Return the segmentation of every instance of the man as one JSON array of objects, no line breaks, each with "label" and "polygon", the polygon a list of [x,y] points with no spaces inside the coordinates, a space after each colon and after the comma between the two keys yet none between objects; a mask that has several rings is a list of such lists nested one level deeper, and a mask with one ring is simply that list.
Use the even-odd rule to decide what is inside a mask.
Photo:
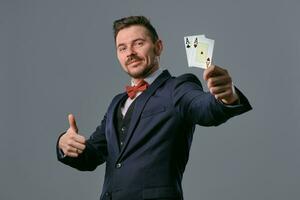
[{"label": "man", "polygon": [[232,117],[248,111],[251,107],[246,98],[238,89],[232,87],[232,81],[227,71],[217,66],[212,65],[204,71],[203,77],[207,84],[210,92],[204,92],[200,82],[193,74],[187,74],[177,77],[172,77],[167,70],[163,71],[159,70],[159,58],[163,49],[163,44],[150,22],[144,16],[133,16],[114,21],[115,42],[118,59],[123,69],[132,79],[132,87],[127,87],[127,92],[116,95],[112,101],[101,123],[87,141],[80,135],[73,115],[69,115],[69,122],[70,128],[60,136],[57,145],[57,156],[60,161],[79,170],[93,170],[99,165],[106,162],[106,170],[104,183],[100,199],[125,200],[158,199],[183,199],[183,195],[181,183],[185,167],[187,163],[194,130],[196,124],[207,126],[217,126]]}]

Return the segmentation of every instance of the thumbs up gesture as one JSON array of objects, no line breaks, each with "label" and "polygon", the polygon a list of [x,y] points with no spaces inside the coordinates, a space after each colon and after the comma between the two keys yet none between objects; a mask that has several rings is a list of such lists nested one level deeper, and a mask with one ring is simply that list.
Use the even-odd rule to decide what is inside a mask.
[{"label": "thumbs up gesture", "polygon": [[75,117],[71,114],[68,115],[69,127],[66,133],[60,137],[59,142],[59,147],[63,152],[66,156],[73,157],[77,157],[82,153],[85,148],[85,137],[78,134],[78,129],[76,124]]},{"label": "thumbs up gesture", "polygon": [[232,104],[238,101],[239,99],[238,95],[234,92],[232,82],[232,80],[227,70],[222,68],[215,65],[212,65],[205,69],[203,75],[203,79],[207,82],[207,86],[211,94],[215,96],[215,98],[222,101],[223,103],[228,104]]}]

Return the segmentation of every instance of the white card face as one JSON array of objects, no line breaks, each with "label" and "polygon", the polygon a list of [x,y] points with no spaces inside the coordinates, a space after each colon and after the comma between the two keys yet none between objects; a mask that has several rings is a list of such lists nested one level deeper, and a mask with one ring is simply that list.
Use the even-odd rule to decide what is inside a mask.
[{"label": "white card face", "polygon": [[190,67],[191,61],[190,63],[192,52],[193,48],[192,50],[192,37],[184,37],[185,46],[187,58],[188,64]]},{"label": "white card face", "polygon": [[[188,36],[184,37],[185,43],[186,52],[188,61],[188,66],[191,67],[197,67],[206,69],[210,64],[212,60],[214,44],[214,40],[206,38],[205,35],[195,35],[191,36]],[[188,43],[190,44],[188,46],[187,42]]]}]

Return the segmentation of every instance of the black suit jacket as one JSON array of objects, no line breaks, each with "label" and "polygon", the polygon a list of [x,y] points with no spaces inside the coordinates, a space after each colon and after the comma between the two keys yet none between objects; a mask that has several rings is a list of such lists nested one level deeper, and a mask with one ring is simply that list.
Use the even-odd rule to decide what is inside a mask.
[{"label": "black suit jacket", "polygon": [[183,199],[182,187],[181,184],[183,175],[188,159],[195,126],[197,124],[204,126],[215,126],[220,124],[232,117],[248,111],[251,107],[246,98],[240,91],[236,89],[240,99],[240,104],[235,106],[227,106],[218,101],[209,93],[203,91],[201,84],[197,77],[191,74],[186,74],[176,78],[171,76],[168,71],[163,71],[161,75],[136,99],[135,105],[123,149],[119,148],[116,129],[114,125],[114,117],[116,117],[117,108],[118,103],[128,97],[126,93],[122,93],[114,97],[100,125],[86,142],[86,148],[82,154],[77,158],[63,157],[58,153],[58,159],[64,163],[80,170],[93,170],[99,165],[106,162],[106,168],[105,179],[100,199],[125,200],[160,199]]}]

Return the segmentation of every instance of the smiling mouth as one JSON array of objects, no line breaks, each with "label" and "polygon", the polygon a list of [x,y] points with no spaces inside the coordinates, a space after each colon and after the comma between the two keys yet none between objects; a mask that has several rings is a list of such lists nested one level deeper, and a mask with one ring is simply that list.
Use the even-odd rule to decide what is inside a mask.
[{"label": "smiling mouth", "polygon": [[128,65],[132,65],[130,64],[141,62],[141,60],[131,60],[131,61],[126,64]]}]

